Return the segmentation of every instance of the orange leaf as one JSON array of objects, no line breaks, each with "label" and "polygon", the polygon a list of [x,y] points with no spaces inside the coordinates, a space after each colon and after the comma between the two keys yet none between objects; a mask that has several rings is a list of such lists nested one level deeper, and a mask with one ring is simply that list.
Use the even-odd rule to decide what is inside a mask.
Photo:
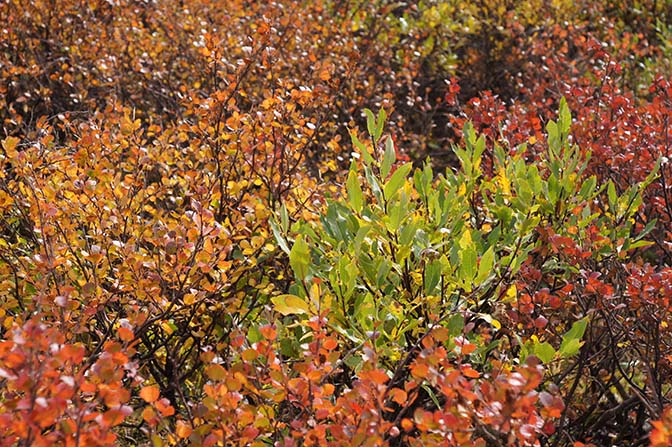
[{"label": "orange leaf", "polygon": [[448,329],[444,327],[440,326],[435,328],[434,328],[431,333],[432,336],[437,342],[442,343],[449,339],[450,334]]},{"label": "orange leaf", "polygon": [[222,380],[227,377],[227,372],[225,368],[218,364],[212,364],[205,368],[205,372],[208,377],[213,380]]},{"label": "orange leaf", "polygon": [[402,418],[401,425],[405,432],[411,432],[414,428],[414,423],[408,418],[404,418],[403,420]]},{"label": "orange leaf", "polygon": [[134,340],[134,334],[132,330],[128,328],[124,327],[119,327],[117,330],[118,335],[121,340],[125,342],[129,342]]},{"label": "orange leaf", "polygon": [[327,350],[331,350],[335,349],[338,345],[338,342],[333,338],[327,338],[323,343],[323,347]]},{"label": "orange leaf", "polygon": [[183,439],[189,437],[192,432],[192,428],[185,422],[181,420],[179,420],[176,424],[176,433],[179,438]]},{"label": "orange leaf", "polygon": [[107,427],[112,427],[118,425],[124,421],[125,417],[122,411],[115,409],[111,409],[104,413],[102,416],[103,425]]},{"label": "orange leaf", "polygon": [[175,414],[175,409],[170,404],[169,400],[165,398],[163,398],[156,402],[155,406],[158,409],[162,416],[166,417],[171,416]]},{"label": "orange leaf", "polygon": [[77,344],[78,345],[67,345],[62,348],[59,352],[59,356],[64,356],[61,358],[67,359],[73,363],[77,364],[82,362],[84,357],[85,352],[85,348],[81,345]]},{"label": "orange leaf", "polygon": [[423,363],[415,363],[415,364],[411,366],[411,375],[415,378],[426,378],[429,372],[427,365]]},{"label": "orange leaf", "polygon": [[461,367],[461,371],[464,376],[470,378],[476,378],[480,377],[480,373],[479,373],[473,369],[472,369],[470,365],[464,365]]},{"label": "orange leaf", "polygon": [[241,354],[242,359],[248,362],[255,360],[258,356],[258,354],[256,350],[249,348],[251,349],[247,349]]},{"label": "orange leaf", "polygon": [[79,388],[81,392],[86,393],[94,393],[96,390],[96,385],[88,381],[83,381],[85,382],[82,382]]},{"label": "orange leaf", "polygon": [[472,353],[477,349],[476,345],[469,343],[465,343],[461,348],[462,353],[466,355],[468,355]]},{"label": "orange leaf", "polygon": [[669,433],[663,421],[653,421],[652,423],[653,429],[650,435],[650,443],[651,447],[659,447],[668,446],[672,438]]},{"label": "orange leaf", "polygon": [[389,379],[388,375],[382,370],[376,369],[377,370],[372,370],[365,373],[361,373],[361,377],[367,377],[375,383],[381,385],[386,383]]},{"label": "orange leaf", "polygon": [[408,397],[406,392],[405,391],[398,388],[394,388],[390,390],[390,397],[392,401],[400,405],[402,405],[406,403],[407,397]]},{"label": "orange leaf", "polygon": [[333,384],[327,383],[322,386],[322,395],[325,396],[330,396],[334,393],[335,389],[335,387]]},{"label": "orange leaf", "polygon": [[147,422],[150,426],[154,426],[156,422],[156,414],[155,410],[151,407],[147,406],[143,411],[142,414],[143,420]]},{"label": "orange leaf", "polygon": [[159,398],[160,392],[158,385],[154,385],[148,386],[142,388],[140,392],[140,397],[148,403],[153,403]]},{"label": "orange leaf", "polygon": [[259,331],[263,337],[267,340],[271,341],[275,340],[277,336],[277,332],[275,328],[271,325],[265,325],[261,327],[260,326]]}]

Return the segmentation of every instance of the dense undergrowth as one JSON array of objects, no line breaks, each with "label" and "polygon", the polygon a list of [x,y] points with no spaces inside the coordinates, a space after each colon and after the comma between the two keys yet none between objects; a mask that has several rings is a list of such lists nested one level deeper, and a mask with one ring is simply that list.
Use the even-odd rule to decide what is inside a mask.
[{"label": "dense undergrowth", "polygon": [[672,111],[672,4],[666,0],[592,2],[580,0],[366,2],[350,0],[252,2],[195,0],[11,1],[0,3],[0,158],[0,446],[189,445],[202,446],[669,446],[672,442],[672,177],[669,122]]}]

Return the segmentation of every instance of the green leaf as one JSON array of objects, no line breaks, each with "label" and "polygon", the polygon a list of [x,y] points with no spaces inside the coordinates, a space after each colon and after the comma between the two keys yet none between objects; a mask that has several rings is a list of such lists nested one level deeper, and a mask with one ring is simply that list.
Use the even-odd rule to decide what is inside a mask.
[{"label": "green leaf", "polygon": [[573,323],[572,327],[563,337],[559,352],[562,357],[570,357],[577,354],[582,344],[581,340],[585,332],[587,325],[587,320],[584,318]]},{"label": "green leaf", "polygon": [[595,176],[591,176],[590,178],[583,182],[579,193],[580,197],[584,200],[591,200],[595,193],[595,189],[597,181]]},{"label": "green leaf", "polygon": [[377,119],[376,128],[375,134],[374,137],[376,141],[380,140],[381,137],[383,132],[384,126],[387,116],[385,111],[382,107],[379,111]]},{"label": "green leaf", "polygon": [[549,121],[547,124],[546,129],[548,136],[549,151],[551,158],[555,158],[559,152],[560,148],[560,136],[558,126],[555,121]]},{"label": "green leaf", "polygon": [[460,263],[458,271],[459,277],[463,282],[463,286],[468,293],[472,290],[473,282],[477,269],[477,254],[471,234],[471,230],[467,228],[463,233],[459,241],[459,247],[458,256]]},{"label": "green leaf", "polygon": [[571,125],[571,120],[572,120],[570,111],[565,98],[563,96],[560,101],[559,110],[559,116],[558,123],[560,131],[563,136],[568,136]]},{"label": "green leaf", "polygon": [[302,281],[306,278],[308,271],[308,267],[310,263],[310,253],[309,248],[302,235],[298,235],[291,249],[289,256],[290,265],[298,279]]},{"label": "green leaf", "polygon": [[544,364],[551,362],[554,358],[556,354],[555,350],[551,344],[547,342],[540,343],[534,343],[534,353]]},{"label": "green leaf", "polygon": [[258,326],[254,325],[252,325],[248,328],[247,337],[247,338],[250,343],[254,343],[259,341],[263,339],[263,337],[260,331],[259,330]]},{"label": "green leaf", "polygon": [[290,249],[285,238],[282,234],[277,224],[273,219],[269,219],[269,221],[274,237],[276,241],[280,247],[286,254],[290,254]]},{"label": "green leaf", "polygon": [[438,285],[440,281],[442,269],[442,264],[438,259],[426,262],[424,276],[424,286],[426,295],[430,295],[434,294],[434,290]]},{"label": "green leaf", "polygon": [[399,243],[401,246],[410,244],[414,237],[415,237],[418,230],[418,225],[414,220],[405,225],[401,228],[399,240]]},{"label": "green leaf", "polygon": [[305,301],[296,295],[288,294],[280,295],[271,298],[275,310],[283,315],[288,316],[288,315],[305,314],[309,313],[309,306]]},{"label": "green leaf", "polygon": [[350,204],[353,209],[357,212],[361,212],[363,205],[363,194],[356,168],[356,163],[353,161],[347,178],[346,187]]},{"label": "green leaf", "polygon": [[356,149],[358,149],[360,155],[361,154],[366,165],[371,165],[374,161],[371,155],[364,144],[358,138],[355,131],[351,130],[349,131],[351,140]]},{"label": "green leaf", "polygon": [[366,115],[367,119],[367,129],[369,134],[374,140],[374,142],[378,142],[375,136],[377,132],[377,126],[376,119],[373,113],[370,109],[367,108],[363,110]]},{"label": "green leaf", "polygon": [[615,214],[618,212],[617,207],[618,200],[617,195],[613,181],[609,181],[607,188],[608,201],[609,205],[610,211]]},{"label": "green leaf", "polygon": [[481,258],[477,276],[475,281],[477,285],[480,284],[486,280],[492,272],[495,260],[495,256],[493,247],[491,246],[482,256]]},{"label": "green leaf", "polygon": [[356,255],[359,256],[361,252],[361,246],[366,236],[371,228],[371,225],[362,225],[357,232],[354,241],[354,250]]},{"label": "green leaf", "polygon": [[289,220],[288,211],[285,205],[285,203],[282,203],[280,210],[281,223],[282,229],[286,233],[289,229]]},{"label": "green leaf", "polygon": [[466,144],[469,148],[474,145],[477,139],[476,133],[473,124],[467,121],[463,127],[463,134],[464,140]]},{"label": "green leaf", "polygon": [[646,189],[658,176],[659,171],[661,164],[661,158],[659,158],[654,165],[653,169],[651,171],[640,185],[640,191]]},{"label": "green leaf", "polygon": [[643,230],[639,233],[635,239],[637,241],[644,238],[647,235],[652,231],[655,226],[657,222],[657,218],[656,220],[655,218],[650,221],[647,224]]},{"label": "green leaf", "polygon": [[474,145],[474,152],[472,160],[475,163],[479,160],[485,151],[486,147],[486,143],[484,135],[481,135],[476,141]]},{"label": "green leaf", "polygon": [[460,258],[461,264],[459,267],[459,274],[460,278],[464,283],[465,292],[471,292],[473,285],[474,278],[476,274],[477,258],[477,253],[473,246],[468,248],[460,250]]},{"label": "green leaf", "polygon": [[388,137],[385,144],[386,148],[381,165],[381,178],[386,179],[390,171],[393,164],[396,160],[396,154],[393,142],[391,137]]},{"label": "green leaf", "polygon": [[432,401],[436,407],[437,408],[442,408],[442,406],[432,388],[431,388],[426,384],[421,385],[421,386],[425,391]]},{"label": "green leaf", "polygon": [[553,173],[548,180],[548,198],[550,203],[555,206],[560,197],[561,191],[561,187],[559,183],[558,179]]},{"label": "green leaf", "polygon": [[462,314],[456,313],[448,320],[447,325],[449,331],[450,337],[455,337],[462,334],[464,326],[464,318]]},{"label": "green leaf", "polygon": [[406,179],[412,167],[412,163],[406,163],[398,168],[392,175],[389,181],[385,184],[384,189],[384,195],[387,200],[391,199],[401,187]]},{"label": "green leaf", "polygon": [[392,266],[390,261],[382,257],[380,264],[379,262],[378,268],[376,274],[376,279],[375,283],[378,288],[382,288],[385,284],[389,283],[388,277],[390,273]]},{"label": "green leaf", "polygon": [[578,353],[582,344],[580,340],[574,339],[568,340],[563,342],[560,349],[560,353],[561,357],[565,358],[574,356]]},{"label": "green leaf", "polygon": [[381,189],[376,176],[373,171],[369,166],[365,166],[364,170],[366,179],[369,186],[374,196],[380,205],[383,203],[383,193]]},{"label": "green leaf", "polygon": [[[650,241],[643,240],[639,240],[631,243],[628,243],[627,248],[624,243],[623,249],[624,251],[631,250],[637,248],[650,246],[654,244],[654,242]],[[625,242],[629,242],[628,238]]]}]

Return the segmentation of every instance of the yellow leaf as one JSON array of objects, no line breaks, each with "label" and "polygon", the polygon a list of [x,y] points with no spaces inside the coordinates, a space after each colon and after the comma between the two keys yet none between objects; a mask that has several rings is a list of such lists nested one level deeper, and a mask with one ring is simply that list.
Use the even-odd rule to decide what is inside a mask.
[{"label": "yellow leaf", "polygon": [[321,295],[320,286],[318,282],[314,282],[311,286],[309,291],[309,295],[311,299],[315,302],[319,301]]},{"label": "yellow leaf", "polygon": [[507,176],[506,177],[506,172],[504,167],[500,167],[497,176],[497,184],[501,187],[502,191],[505,196],[511,196],[510,182]]},{"label": "yellow leaf", "polygon": [[504,303],[509,304],[515,302],[517,299],[517,289],[516,287],[513,283],[507,290],[503,297],[502,296],[501,302]]},{"label": "yellow leaf", "polygon": [[161,324],[161,327],[165,330],[168,335],[172,334],[174,331],[173,325],[171,325],[171,323],[167,321],[163,321]]},{"label": "yellow leaf", "polygon": [[309,312],[309,306],[305,301],[296,295],[284,294],[272,298],[271,300],[275,306],[275,310],[283,315],[304,314]]},{"label": "yellow leaf", "polygon": [[462,183],[459,188],[458,191],[458,196],[464,196],[466,193],[466,184],[464,183]]}]

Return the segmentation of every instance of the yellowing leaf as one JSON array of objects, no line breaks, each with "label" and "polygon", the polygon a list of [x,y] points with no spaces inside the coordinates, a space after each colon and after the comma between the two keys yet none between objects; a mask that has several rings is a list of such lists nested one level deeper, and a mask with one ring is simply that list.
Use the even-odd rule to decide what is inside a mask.
[{"label": "yellowing leaf", "polygon": [[276,311],[284,315],[304,314],[309,312],[309,305],[302,299],[296,295],[286,294],[273,297],[271,300],[273,302]]},{"label": "yellowing leaf", "polygon": [[8,137],[2,141],[2,146],[4,149],[7,155],[10,159],[14,157],[16,154],[16,147],[20,141],[17,137],[10,136]]},{"label": "yellowing leaf", "polygon": [[460,239],[459,244],[461,248],[466,250],[472,246],[473,242],[471,235],[471,231],[467,228],[463,233]]},{"label": "yellowing leaf", "polygon": [[296,239],[291,249],[289,256],[290,264],[296,275],[300,280],[304,280],[308,272],[308,268],[310,261],[310,251],[308,245],[302,236],[300,234]]},{"label": "yellowing leaf", "polygon": [[218,364],[212,364],[205,367],[205,372],[208,377],[213,380],[224,380],[227,376],[227,372],[225,368]]}]

